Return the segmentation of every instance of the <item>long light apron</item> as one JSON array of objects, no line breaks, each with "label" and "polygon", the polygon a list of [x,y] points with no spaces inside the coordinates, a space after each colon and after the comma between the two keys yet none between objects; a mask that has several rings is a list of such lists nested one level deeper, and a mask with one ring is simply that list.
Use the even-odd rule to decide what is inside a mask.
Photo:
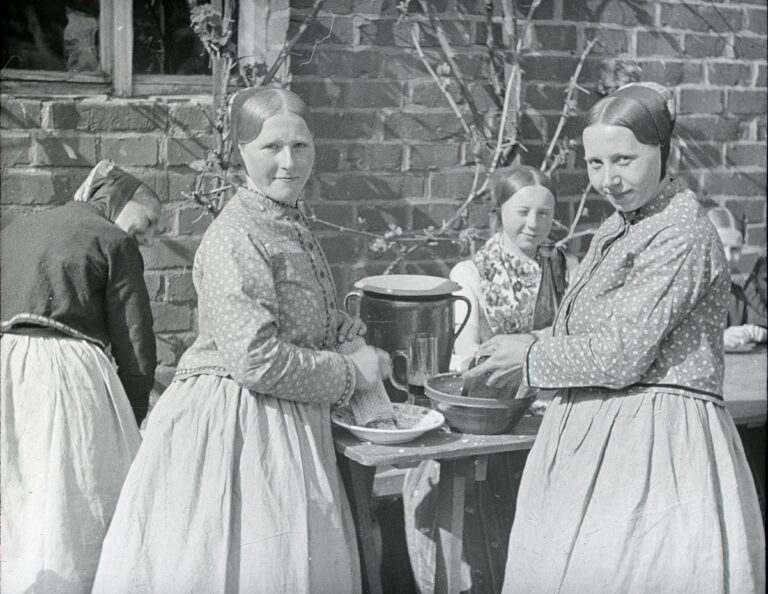
[{"label": "long light apron", "polygon": [[140,443],[140,435],[126,395],[109,359],[99,348],[83,340],[75,339],[6,334],[0,340],[2,395],[0,399],[0,433],[2,510],[0,533],[0,589],[4,594],[29,593],[90,593],[104,537],[112,517],[123,482]]}]

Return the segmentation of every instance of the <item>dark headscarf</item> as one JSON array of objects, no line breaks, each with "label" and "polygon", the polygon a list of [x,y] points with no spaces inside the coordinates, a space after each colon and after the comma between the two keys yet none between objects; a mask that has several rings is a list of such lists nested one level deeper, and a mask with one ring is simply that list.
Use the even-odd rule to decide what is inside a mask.
[{"label": "dark headscarf", "polygon": [[110,221],[114,222],[124,207],[131,199],[143,182],[134,176],[126,172],[108,161],[101,161],[94,168],[75,194],[74,201],[84,202],[98,211]]}]

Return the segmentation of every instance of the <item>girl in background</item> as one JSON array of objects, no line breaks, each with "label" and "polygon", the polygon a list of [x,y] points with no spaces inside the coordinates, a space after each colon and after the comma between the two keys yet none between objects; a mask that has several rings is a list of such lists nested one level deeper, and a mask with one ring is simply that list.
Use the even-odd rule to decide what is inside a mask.
[{"label": "girl in background", "polygon": [[[491,227],[494,233],[473,258],[457,263],[449,277],[463,287],[459,294],[467,297],[471,304],[470,319],[455,341],[452,365],[453,369],[466,369],[481,344],[501,344],[515,335],[533,332],[535,304],[543,272],[536,259],[540,244],[548,238],[552,228],[556,199],[552,182],[543,172],[530,166],[513,166],[499,169],[493,174],[491,200]],[[517,453],[489,455],[486,480],[474,483],[474,489],[466,493],[462,572],[462,590],[482,594],[499,592],[503,582],[508,537],[512,524],[519,476],[525,456]],[[421,594],[433,594],[437,545],[437,504],[439,485],[439,463],[428,460],[407,473],[403,491],[407,543],[415,579]],[[556,288],[560,299],[565,289],[567,268],[575,268],[576,259],[559,250],[555,252]],[[466,315],[466,304],[457,300],[455,320],[463,320]]]}]

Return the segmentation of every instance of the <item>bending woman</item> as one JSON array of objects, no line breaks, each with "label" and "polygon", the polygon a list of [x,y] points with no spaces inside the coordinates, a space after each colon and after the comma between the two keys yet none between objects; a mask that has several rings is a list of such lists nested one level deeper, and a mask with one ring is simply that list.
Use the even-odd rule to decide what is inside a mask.
[{"label": "bending woman", "polygon": [[138,424],[146,414],[156,366],[156,350],[149,299],[143,276],[143,260],[137,244],[152,244],[162,208],[158,197],[135,177],[105,161],[95,167],[70,203],[13,221],[2,233],[2,309],[0,429],[2,512],[0,588],[9,594],[24,592],[90,593],[103,540],[117,502],[121,486],[140,443]]},{"label": "bending woman", "polygon": [[194,260],[193,278],[198,297],[199,337],[181,359],[174,379],[150,415],[142,446],[130,471],[105,542],[93,592],[120,594],[128,592],[262,593],[357,593],[361,587],[354,527],[337,468],[330,424],[330,406],[347,402],[355,392],[379,382],[383,370],[380,352],[368,345],[348,356],[334,352],[339,335],[353,328],[338,309],[330,268],[299,207],[299,198],[313,166],[315,152],[309,110],[297,95],[281,89],[254,88],[238,92],[232,103],[232,127],[248,176],[248,187],[239,189],[208,229]]},{"label": "bending woman", "polygon": [[481,365],[465,374],[471,377],[492,370],[491,384],[511,365],[524,362],[524,385],[559,390],[547,411],[524,469],[509,549],[503,592],[662,592],[753,593],[765,591],[764,534],[755,488],[733,420],[723,404],[723,343],[730,276],[718,235],[691,191],[664,176],[674,122],[670,91],[657,86],[629,85],[601,100],[589,112],[583,140],[590,182],[617,209],[597,231],[558,312],[551,337],[507,343]]}]

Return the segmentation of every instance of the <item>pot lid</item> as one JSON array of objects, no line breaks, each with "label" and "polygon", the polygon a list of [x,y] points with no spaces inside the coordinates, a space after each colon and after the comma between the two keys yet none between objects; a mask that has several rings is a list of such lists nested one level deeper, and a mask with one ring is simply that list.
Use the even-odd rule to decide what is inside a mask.
[{"label": "pot lid", "polygon": [[409,297],[427,297],[447,295],[462,289],[460,285],[448,279],[434,276],[402,274],[394,274],[366,277],[356,282],[354,286],[363,291],[374,294]]}]

